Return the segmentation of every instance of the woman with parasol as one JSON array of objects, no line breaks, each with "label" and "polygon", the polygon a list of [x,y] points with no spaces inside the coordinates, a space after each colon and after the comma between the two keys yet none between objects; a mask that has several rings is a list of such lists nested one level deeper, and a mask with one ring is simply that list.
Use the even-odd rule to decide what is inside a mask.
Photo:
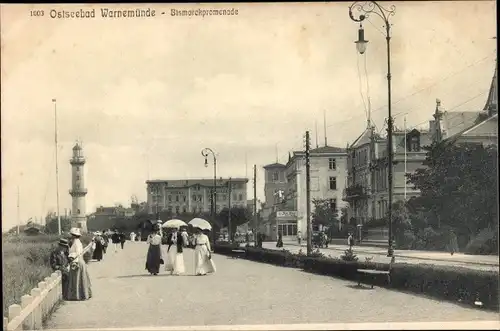
[{"label": "woman with parasol", "polygon": [[208,273],[215,273],[216,269],[215,264],[212,258],[210,242],[207,233],[209,233],[211,229],[211,226],[206,220],[194,218],[189,224],[193,226],[195,231],[195,275],[205,275]]},{"label": "woman with parasol", "polygon": [[166,222],[163,227],[169,230],[166,240],[167,248],[167,261],[165,265],[165,270],[170,272],[173,275],[179,275],[185,273],[185,267],[183,253],[183,248],[188,244],[185,240],[185,236],[180,233],[179,228],[188,225],[183,221],[174,219]]}]

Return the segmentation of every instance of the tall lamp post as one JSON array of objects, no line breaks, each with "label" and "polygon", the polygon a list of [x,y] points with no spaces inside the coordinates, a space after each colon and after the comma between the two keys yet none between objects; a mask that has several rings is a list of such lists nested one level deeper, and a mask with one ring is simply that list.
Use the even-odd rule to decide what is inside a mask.
[{"label": "tall lamp post", "polygon": [[[216,153],[210,148],[204,148],[201,152],[202,156],[206,159],[204,163],[205,167],[208,167],[208,156],[212,154],[213,160],[213,169],[214,173],[213,182],[213,187],[211,197],[212,197],[211,204],[211,213],[212,221],[215,221],[216,212],[217,182],[217,162]],[[213,240],[215,237],[213,231],[212,230],[212,234]]]},{"label": "tall lamp post", "polygon": [[[393,122],[391,104],[391,53],[390,49],[391,29],[389,18],[395,14],[395,6],[391,5],[388,9],[383,7],[374,1],[355,1],[349,8],[349,15],[352,20],[360,23],[360,27],[358,31],[358,39],[355,43],[358,51],[361,55],[365,53],[368,41],[364,39],[364,32],[362,22],[372,14],[376,15],[382,19],[385,25],[387,56],[387,72],[388,94],[388,126],[387,130],[388,136],[388,143],[387,145],[388,153],[388,216],[389,224],[388,257],[393,257],[392,220],[393,181]],[[357,18],[353,11],[357,11]]]}]

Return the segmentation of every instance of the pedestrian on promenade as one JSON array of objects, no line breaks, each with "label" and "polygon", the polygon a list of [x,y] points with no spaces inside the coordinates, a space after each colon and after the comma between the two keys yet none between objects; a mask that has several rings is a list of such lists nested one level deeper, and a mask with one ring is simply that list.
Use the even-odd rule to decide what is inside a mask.
[{"label": "pedestrian on promenade", "polygon": [[131,232],[130,235],[130,240],[131,242],[135,242],[135,238],[136,236],[135,232]]},{"label": "pedestrian on promenade", "polygon": [[171,229],[167,236],[167,261],[165,265],[165,270],[170,272],[173,275],[179,275],[185,273],[185,268],[183,254],[183,249],[187,243],[184,241],[184,237],[179,229]]},{"label": "pedestrian on promenade", "polygon": [[105,254],[107,250],[107,248],[109,244],[109,238],[107,230],[105,230],[102,232],[103,244],[103,253]]},{"label": "pedestrian on promenade", "polygon": [[125,233],[121,232],[120,233],[119,235],[121,247],[122,251],[124,249],[124,245],[126,241],[126,237]]},{"label": "pedestrian on promenade", "polygon": [[216,273],[216,267],[214,262],[212,258],[211,249],[209,238],[207,234],[202,232],[202,230],[198,228],[195,228],[195,245],[196,243],[195,252],[195,275],[198,276],[206,275],[208,273]]},{"label": "pedestrian on promenade", "polygon": [[283,244],[282,233],[280,233],[278,234],[278,238],[277,242],[276,247],[281,248],[283,247]]},{"label": "pedestrian on promenade", "polygon": [[104,241],[99,231],[98,231],[94,233],[93,243],[95,244],[95,245],[92,256],[92,259],[99,261],[103,259]]},{"label": "pedestrian on promenade", "polygon": [[146,270],[152,275],[157,275],[159,272],[160,266],[163,262],[161,248],[162,238],[159,234],[159,226],[155,225],[153,228],[153,232],[149,235],[147,239],[147,243],[149,246],[147,254],[146,265]]},{"label": "pedestrian on promenade", "polygon": [[349,248],[350,249],[352,249],[352,247],[354,244],[354,238],[352,232],[349,232],[348,234],[348,238],[347,240]]},{"label": "pedestrian on promenade", "polygon": [[302,235],[300,230],[299,232],[298,230],[297,235],[298,244],[301,245]]},{"label": "pedestrian on promenade", "polygon": [[92,296],[90,276],[89,275],[86,264],[83,257],[83,246],[80,240],[81,234],[79,228],[73,228],[70,230],[71,240],[71,245],[69,251],[70,267],[68,281],[67,300],[74,301],[82,301],[90,299]]},{"label": "pedestrian on promenade", "polygon": [[69,245],[66,239],[61,238],[58,243],[58,247],[52,252],[50,258],[50,262],[51,266],[54,271],[58,270],[61,272],[62,296],[63,300],[67,299],[68,282],[69,266],[69,260],[68,256],[69,252]]},{"label": "pedestrian on promenade", "polygon": [[116,229],[112,234],[111,236],[111,240],[113,244],[115,253],[118,251],[118,246],[120,243],[120,235]]},{"label": "pedestrian on promenade", "polygon": [[453,256],[455,252],[458,252],[459,250],[457,237],[455,233],[452,229],[450,229],[449,238],[448,249],[451,255]]}]

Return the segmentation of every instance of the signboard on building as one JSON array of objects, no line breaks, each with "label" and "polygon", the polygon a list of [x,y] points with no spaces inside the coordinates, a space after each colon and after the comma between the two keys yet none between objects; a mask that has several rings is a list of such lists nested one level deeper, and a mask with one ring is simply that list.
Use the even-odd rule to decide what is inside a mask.
[{"label": "signboard on building", "polygon": [[297,216],[297,211],[277,211],[276,216],[279,218],[296,218]]}]

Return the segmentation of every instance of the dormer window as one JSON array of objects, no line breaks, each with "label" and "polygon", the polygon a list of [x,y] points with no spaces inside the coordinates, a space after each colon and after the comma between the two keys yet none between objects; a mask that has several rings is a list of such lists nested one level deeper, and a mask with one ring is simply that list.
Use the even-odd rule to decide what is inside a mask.
[{"label": "dormer window", "polygon": [[273,172],[272,176],[272,180],[275,182],[279,181],[279,172]]},{"label": "dormer window", "polygon": [[412,152],[416,152],[420,151],[420,132],[415,129],[408,133],[406,137],[407,141],[407,147],[408,151]]}]

